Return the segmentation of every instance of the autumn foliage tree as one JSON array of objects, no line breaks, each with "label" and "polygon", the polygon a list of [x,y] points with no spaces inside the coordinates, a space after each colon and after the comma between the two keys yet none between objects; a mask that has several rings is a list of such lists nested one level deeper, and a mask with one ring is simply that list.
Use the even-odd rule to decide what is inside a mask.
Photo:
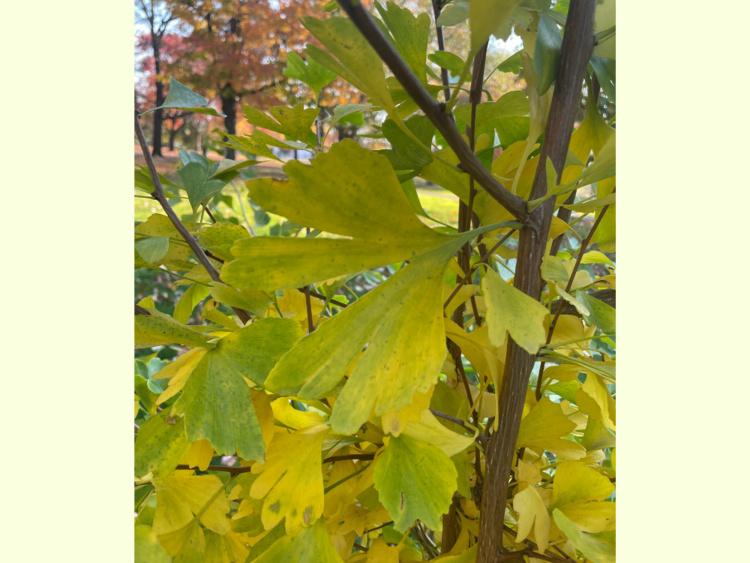
[{"label": "autumn foliage tree", "polygon": [[[243,162],[214,161],[186,152],[175,175],[159,175],[151,158],[136,173],[136,189],[162,207],[135,228],[136,267],[167,272],[180,282],[181,296],[171,310],[159,309],[151,296],[136,302],[135,475],[137,561],[380,562],[436,560],[451,563],[518,561],[614,561],[616,501],[615,144],[614,1],[459,0],[419,13],[390,2],[368,8],[353,0],[338,0],[338,11],[301,20],[316,42],[287,57],[284,75],[307,85],[306,98],[264,110],[248,105],[243,114],[256,129],[249,135],[228,134],[228,145],[256,156]],[[322,142],[339,123],[369,113],[386,148],[371,148],[349,138],[330,144]],[[242,177],[257,162],[278,158],[278,148],[305,149],[313,158],[285,162],[283,179]],[[319,111],[320,94],[337,76],[362,92],[362,103],[342,104],[329,114]],[[208,99],[173,81],[165,106],[185,111],[212,112]],[[415,181],[456,200],[458,221],[452,224],[434,217]],[[520,52],[493,69],[486,66],[492,37],[507,38],[514,31],[524,40]],[[459,52],[431,47],[430,34],[445,26],[465,26],[467,41]],[[495,71],[517,75],[526,88],[493,98],[483,85]],[[136,112],[136,135],[147,156],[147,143]],[[244,206],[251,204],[263,220],[250,220]],[[172,206],[185,198],[182,215]],[[233,188],[243,182],[249,198]],[[245,87],[231,82],[235,95]]]}]

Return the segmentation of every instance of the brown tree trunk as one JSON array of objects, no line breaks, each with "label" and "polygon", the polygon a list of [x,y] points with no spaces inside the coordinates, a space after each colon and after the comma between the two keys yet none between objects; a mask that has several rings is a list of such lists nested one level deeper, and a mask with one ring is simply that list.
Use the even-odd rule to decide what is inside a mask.
[{"label": "brown tree trunk", "polygon": [[[152,155],[157,156],[162,156],[162,141],[163,119],[163,109],[158,109],[153,112],[153,125],[152,148]],[[156,105],[159,106],[163,104],[165,99],[163,83],[156,81]]]},{"label": "brown tree trunk", "polygon": [[[502,533],[510,474],[530,373],[536,359],[510,339],[506,356],[505,371],[499,396],[498,413],[500,428],[490,439],[486,453],[487,467],[481,505],[478,563],[495,563],[501,560],[502,547]],[[575,117],[580,101],[581,88],[587,63],[593,47],[593,19],[595,0],[571,0],[562,46],[560,63],[542,147],[532,189],[531,200],[546,194],[546,160],[550,158],[559,177],[564,164]],[[545,251],[555,200],[551,198],[532,213],[530,225],[521,229],[514,286],[535,299],[539,299],[541,288],[540,266]]]},{"label": "brown tree trunk", "polygon": [[[160,51],[159,41],[154,35],[152,30],[152,46],[154,59],[156,78],[155,86],[156,90],[156,107],[163,105],[165,98],[163,82],[159,79],[161,70]],[[152,155],[157,156],[162,156],[162,145],[163,111],[161,108],[153,112],[152,151]]]},{"label": "brown tree trunk", "polygon": [[[228,134],[235,135],[236,131],[237,96],[230,84],[226,84],[221,91],[221,103],[222,111],[225,115],[224,121],[225,129]],[[235,149],[228,147],[225,150],[225,157],[229,159],[235,159],[236,156]]]}]

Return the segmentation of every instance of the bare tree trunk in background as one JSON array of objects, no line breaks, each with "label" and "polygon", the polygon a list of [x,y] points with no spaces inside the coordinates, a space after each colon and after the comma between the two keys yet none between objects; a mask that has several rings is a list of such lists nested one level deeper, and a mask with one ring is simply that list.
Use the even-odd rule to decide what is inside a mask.
[{"label": "bare tree trunk in background", "polygon": [[[236,135],[236,122],[237,118],[236,113],[238,103],[237,96],[231,85],[227,83],[221,90],[221,111],[225,114],[224,123],[227,134]],[[229,159],[235,159],[236,155],[234,148],[227,147],[225,150],[225,157]]]},{"label": "bare tree trunk in background", "polygon": [[[162,156],[162,140],[163,118],[163,109],[157,109],[153,114],[152,156]],[[159,39],[155,39],[152,33],[152,43],[155,66],[155,70],[157,78],[155,83],[156,89],[156,107],[163,105],[165,98],[164,89],[164,85],[159,78],[161,67],[159,44]]]}]

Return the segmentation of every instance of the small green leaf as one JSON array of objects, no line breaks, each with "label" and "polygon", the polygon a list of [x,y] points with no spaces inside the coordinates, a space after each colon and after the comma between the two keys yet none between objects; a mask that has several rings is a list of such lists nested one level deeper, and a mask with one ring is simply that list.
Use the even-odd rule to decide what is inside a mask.
[{"label": "small green leaf", "polygon": [[451,2],[444,5],[436,24],[444,27],[456,25],[466,20],[469,16],[469,0],[452,0]]},{"label": "small green leaf", "polygon": [[439,52],[432,53],[428,56],[429,60],[443,68],[447,69],[452,75],[456,76],[460,75],[465,63],[463,59],[453,53],[446,51],[437,51]]},{"label": "small green leaf", "polygon": [[399,53],[420,81],[426,82],[426,54],[430,28],[430,18],[425,11],[416,16],[407,8],[402,8],[389,0],[385,8],[380,4],[376,3],[376,7]]},{"label": "small green leaf", "polygon": [[162,106],[149,110],[145,113],[159,109],[170,109],[168,108],[180,109],[196,113],[202,113],[215,116],[224,117],[224,114],[218,111],[209,105],[209,100],[202,96],[196,93],[186,86],[173,78],[170,79],[168,94]]},{"label": "small green leaf", "polygon": [[397,531],[405,532],[419,519],[429,527],[435,529],[441,526],[441,516],[448,511],[452,496],[457,487],[457,471],[451,459],[437,447],[403,435],[398,437],[391,436],[383,452],[375,461],[374,482],[380,501],[394,520],[394,527]]},{"label": "small green leaf", "polygon": [[191,162],[179,169],[179,174],[194,212],[198,208],[201,203],[204,203],[223,188],[226,183],[220,180],[211,179],[212,171],[205,166],[196,162]]},{"label": "small green leaf", "polygon": [[534,55],[534,68],[537,78],[537,90],[540,95],[544,94],[549,88],[555,80],[559,64],[560,52],[562,41],[561,33],[555,21],[546,13],[542,13],[539,18]]},{"label": "small green leaf", "polygon": [[283,72],[284,76],[299,80],[308,85],[313,91],[316,97],[320,94],[324,87],[331,83],[336,78],[336,74],[316,62],[313,58],[304,59],[294,52],[290,52],[287,58],[287,64]]},{"label": "small green leaf", "polygon": [[613,334],[616,330],[616,314],[615,309],[606,303],[583,292],[579,292],[577,296],[587,307],[590,312],[588,316],[588,320],[604,332],[608,334]]},{"label": "small green leaf", "polygon": [[163,258],[166,256],[169,250],[169,237],[146,237],[135,242],[135,246],[136,250],[143,260],[150,264],[156,264]]},{"label": "small green leaf", "polygon": [[523,64],[523,49],[506,58],[503,62],[498,65],[497,70],[501,72],[520,74]]}]

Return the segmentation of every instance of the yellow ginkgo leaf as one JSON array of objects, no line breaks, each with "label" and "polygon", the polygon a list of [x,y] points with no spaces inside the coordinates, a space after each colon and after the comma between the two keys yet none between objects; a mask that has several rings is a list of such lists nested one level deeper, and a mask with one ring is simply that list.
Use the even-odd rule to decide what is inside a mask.
[{"label": "yellow ginkgo leaf", "polygon": [[253,473],[261,473],[250,488],[250,497],[258,499],[265,498],[263,505],[261,518],[265,529],[271,529],[284,518],[287,534],[294,534],[304,527],[312,525],[322,514],[324,502],[321,447],[327,432],[327,426],[320,426],[289,434],[285,429],[275,435],[267,452],[266,463],[253,466]]},{"label": "yellow ginkgo leaf", "polygon": [[204,439],[194,441],[190,444],[187,450],[183,455],[182,462],[190,467],[197,467],[205,472],[214,454],[214,450],[209,441]]},{"label": "yellow ginkgo leaf", "polygon": [[366,562],[369,563],[399,563],[399,554],[403,545],[401,544],[390,546],[381,538],[379,538],[372,543],[368,551]]},{"label": "yellow ginkgo leaf", "polygon": [[616,430],[615,419],[615,402],[600,377],[595,374],[587,373],[586,378],[581,388],[577,394],[576,399],[582,411],[599,419],[605,428],[614,432]]},{"label": "yellow ginkgo leaf", "polygon": [[224,534],[230,529],[227,514],[229,506],[221,480],[213,475],[195,476],[192,472],[178,471],[156,482],[156,494],[157,502],[153,528],[156,534],[160,535],[179,530],[183,528],[196,518],[203,526],[220,534]]},{"label": "yellow ginkgo leaf", "polygon": [[517,447],[529,447],[541,453],[542,450],[548,450],[566,459],[578,459],[586,456],[586,451],[580,444],[561,438],[574,430],[577,425],[564,415],[560,405],[551,402],[548,397],[543,397],[526,417],[522,419],[517,442]]},{"label": "yellow ginkgo leaf", "polygon": [[584,502],[570,503],[558,508],[583,531],[591,533],[596,533],[614,530],[616,521],[616,502],[598,502]]},{"label": "yellow ginkgo leaf", "polygon": [[488,270],[481,282],[482,289],[487,309],[487,323],[489,327],[489,338],[491,343],[496,346],[500,346],[505,342],[507,332],[515,342],[530,354],[536,353],[546,340],[544,321],[548,313],[547,309],[537,301],[503,280],[494,270]]},{"label": "yellow ginkgo leaf", "polygon": [[569,461],[560,463],[556,470],[553,485],[553,503],[555,507],[561,507],[575,502],[600,501],[609,497],[614,490],[614,486],[606,476],[580,462]]},{"label": "yellow ginkgo leaf", "polygon": [[285,426],[296,430],[309,428],[325,422],[324,416],[320,412],[309,410],[305,411],[297,409],[290,403],[293,401],[285,397],[281,397],[271,402],[271,406],[273,413],[273,417],[280,423]]},{"label": "yellow ginkgo leaf", "polygon": [[551,523],[550,516],[544,501],[540,495],[539,491],[536,487],[530,486],[515,494],[513,501],[513,508],[519,515],[516,542],[519,543],[528,537],[531,532],[533,525],[535,541],[539,547],[540,552],[544,552],[549,542],[549,538]]},{"label": "yellow ginkgo leaf", "polygon": [[472,444],[474,440],[474,436],[466,436],[452,431],[443,426],[435,416],[428,410],[423,410],[418,420],[414,420],[409,422],[403,432],[403,434],[417,440],[431,444],[437,447],[449,456],[452,457],[464,450]]}]

